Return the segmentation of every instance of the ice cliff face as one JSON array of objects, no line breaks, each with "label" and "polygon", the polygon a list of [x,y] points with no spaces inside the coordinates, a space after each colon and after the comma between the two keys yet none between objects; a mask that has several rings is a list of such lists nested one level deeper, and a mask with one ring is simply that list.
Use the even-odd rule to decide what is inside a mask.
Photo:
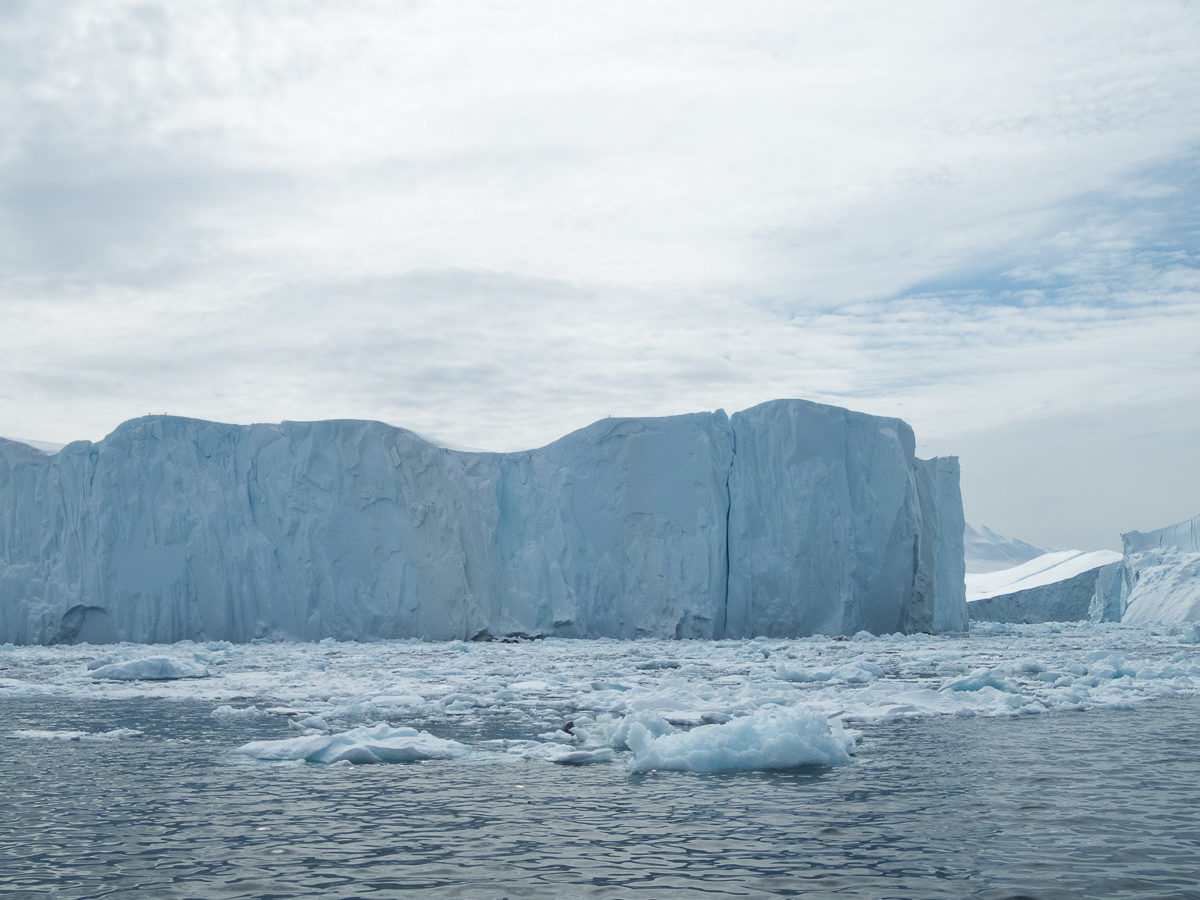
[{"label": "ice cliff face", "polygon": [[100,443],[76,442],[50,457],[22,444],[0,441],[0,642],[288,638],[483,638],[511,635],[706,638],[872,631],[964,630],[966,623],[957,460],[916,460],[911,430],[904,423],[799,401],[775,401],[732,416],[719,412],[663,418],[603,420],[537,450],[508,454],[457,452],[436,447],[410,432],[375,422],[343,421],[240,426],[153,416],[125,423]]},{"label": "ice cliff face", "polygon": [[916,460],[913,431],[906,423],[811,403],[773,401],[732,416],[736,449],[729,480],[729,593],[726,632],[728,636],[877,633],[966,630],[962,537],[964,526],[957,459]]}]

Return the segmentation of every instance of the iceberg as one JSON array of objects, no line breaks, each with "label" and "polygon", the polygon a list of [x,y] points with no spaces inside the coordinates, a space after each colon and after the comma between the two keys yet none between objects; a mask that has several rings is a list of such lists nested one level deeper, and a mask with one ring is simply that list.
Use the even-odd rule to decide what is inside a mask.
[{"label": "iceberg", "polygon": [[210,675],[206,667],[197,663],[164,656],[152,656],[121,662],[116,662],[96,667],[91,673],[93,678],[99,679],[124,681],[147,680],[171,680],[187,678],[202,678]]},{"label": "iceberg", "polygon": [[658,418],[606,418],[537,450],[506,454],[451,450],[384,423],[348,420],[239,426],[162,415],[130,420],[99,443],[75,442],[50,455],[21,443],[0,440],[0,641],[14,644],[274,640],[478,640],[556,637],[715,639],[744,637],[966,630],[958,459],[917,460],[913,433],[905,422],[789,399],[726,416],[723,411]]},{"label": "iceberg", "polygon": [[1117,621],[1133,624],[1179,624],[1200,622],[1200,515],[1179,524],[1147,533],[1134,531],[1122,535],[1124,555],[1121,561],[1110,566],[1101,572],[1092,606],[1092,618],[1096,621]]},{"label": "iceberg", "polygon": [[1106,550],[1087,552],[1067,550],[1045,553],[1021,565],[998,571],[967,576],[968,614],[973,621],[1030,624],[1048,622],[1082,621],[1089,618],[1098,580],[1104,567],[1121,560],[1121,554]]},{"label": "iceberg", "polygon": [[802,709],[767,709],[721,724],[703,725],[690,730],[656,736],[640,722],[632,723],[626,740],[634,755],[627,767],[629,771],[675,770],[698,772],[716,772],[761,769],[786,769],[809,765],[837,766],[849,763],[854,739],[843,730],[840,720]]}]

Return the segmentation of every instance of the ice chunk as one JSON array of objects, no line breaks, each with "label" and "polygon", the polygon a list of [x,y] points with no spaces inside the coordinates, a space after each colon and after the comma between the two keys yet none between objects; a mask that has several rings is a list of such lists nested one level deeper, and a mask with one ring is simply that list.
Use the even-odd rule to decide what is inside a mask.
[{"label": "ice chunk", "polygon": [[802,669],[791,669],[780,664],[776,674],[781,680],[800,683],[827,682],[855,684],[868,683],[884,675],[883,670],[876,664],[866,660],[858,660],[838,666]]},{"label": "ice chunk", "polygon": [[840,765],[849,761],[853,740],[846,734],[838,720],[828,721],[824,715],[804,710],[781,709],[760,711],[724,724],[704,725],[690,730],[656,737],[642,723],[633,723],[626,741],[635,755],[627,767],[634,772],[663,769],[705,772],[757,769],[783,769],[809,765]]},{"label": "ice chunk", "polygon": [[581,765],[608,762],[613,758],[613,750],[608,748],[587,749],[571,747],[555,742],[522,742],[507,749],[508,753],[528,759],[536,759],[562,765]]},{"label": "ice chunk", "polygon": [[99,679],[127,681],[140,680],[168,680],[188,678],[200,678],[209,676],[207,668],[193,661],[181,660],[165,656],[152,656],[100,666],[92,671],[92,677]]},{"label": "ice chunk", "polygon": [[394,728],[382,723],[371,727],[365,726],[330,735],[320,734],[281,740],[250,742],[238,748],[236,752],[261,760],[300,761],[329,764],[344,761],[357,764],[410,762],[431,759],[453,759],[468,755],[470,748],[456,741],[440,739],[430,734],[406,727]]},{"label": "ice chunk", "polygon": [[78,731],[24,730],[10,731],[9,738],[16,739],[54,741],[77,741],[100,742],[118,741],[143,736],[144,732],[135,729],[119,728],[97,733]]}]

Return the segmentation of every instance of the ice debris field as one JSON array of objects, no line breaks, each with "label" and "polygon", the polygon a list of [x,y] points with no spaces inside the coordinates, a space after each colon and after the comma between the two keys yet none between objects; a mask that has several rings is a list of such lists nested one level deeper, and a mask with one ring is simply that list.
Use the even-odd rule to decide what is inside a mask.
[{"label": "ice debris field", "polygon": [[[341,766],[422,761],[621,765],[630,771],[677,770],[700,772],[845,764],[854,760],[856,724],[929,716],[1029,716],[1057,711],[1119,709],[1162,698],[1200,694],[1200,627],[1077,623],[1018,626],[979,624],[969,634],[826,637],[732,641],[630,641],[574,639],[487,643],[407,641],[231,644],[0,646],[0,696],[111,700],[153,698],[209,702],[216,720],[264,726],[264,735],[277,737],[280,720],[288,721],[288,738],[229,743],[230,764]],[[139,740],[137,732],[61,732],[9,731],[8,739],[52,742]]]}]

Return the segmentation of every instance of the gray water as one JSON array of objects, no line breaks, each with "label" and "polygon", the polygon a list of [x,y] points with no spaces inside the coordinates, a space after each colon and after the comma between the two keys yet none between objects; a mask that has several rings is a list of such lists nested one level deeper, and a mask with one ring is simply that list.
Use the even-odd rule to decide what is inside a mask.
[{"label": "gray water", "polygon": [[[854,764],[781,773],[628,775],[619,764],[570,768],[535,762],[440,761],[349,769],[268,766],[229,753],[243,741],[288,736],[280,718],[241,723],[214,721],[209,704],[146,700],[90,702],[37,698],[0,700],[0,736],[17,729],[105,731],[117,727],[139,727],[147,736],[115,743],[0,740],[0,893],[7,897],[283,898],[288,897],[612,898],[842,897],[921,898],[1200,897],[1200,701],[1160,702],[1125,711],[1048,714],[1013,720],[941,718],[867,726]],[[487,722],[453,728],[444,721],[433,733],[466,740],[498,736]]]}]

